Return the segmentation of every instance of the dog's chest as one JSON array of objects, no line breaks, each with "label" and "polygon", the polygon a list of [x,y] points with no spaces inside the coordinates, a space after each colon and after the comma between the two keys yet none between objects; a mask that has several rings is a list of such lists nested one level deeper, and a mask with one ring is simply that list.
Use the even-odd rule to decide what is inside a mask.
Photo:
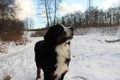
[{"label": "dog's chest", "polygon": [[55,66],[56,66],[56,71],[55,69],[54,75],[58,76],[57,77],[57,78],[62,77],[60,76],[68,70],[68,64],[66,62],[67,59],[70,59],[70,55],[69,48],[70,48],[69,44],[67,44],[63,43],[63,44],[57,46],[55,50],[57,53],[57,62]]}]

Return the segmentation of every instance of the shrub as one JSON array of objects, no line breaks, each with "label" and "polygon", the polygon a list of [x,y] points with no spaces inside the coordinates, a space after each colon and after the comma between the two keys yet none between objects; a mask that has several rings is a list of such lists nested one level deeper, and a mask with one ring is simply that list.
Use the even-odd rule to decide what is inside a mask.
[{"label": "shrub", "polygon": [[37,31],[32,34],[31,33],[31,37],[39,37],[44,35],[41,31]]},{"label": "shrub", "polygon": [[37,37],[44,36],[44,35],[46,32],[48,28],[45,28],[41,29],[32,30],[35,31],[32,35],[31,33],[31,37]]},{"label": "shrub", "polygon": [[3,20],[1,21],[0,22],[1,29],[0,32],[0,37],[2,41],[7,41],[8,42],[12,41],[16,41],[22,38],[24,26],[24,23],[20,21],[4,20]]}]

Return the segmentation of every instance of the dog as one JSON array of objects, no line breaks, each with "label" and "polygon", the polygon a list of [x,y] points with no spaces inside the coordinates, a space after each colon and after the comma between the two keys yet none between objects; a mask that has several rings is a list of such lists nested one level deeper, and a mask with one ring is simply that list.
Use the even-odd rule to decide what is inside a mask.
[{"label": "dog", "polygon": [[43,70],[44,74],[44,80],[63,80],[65,75],[68,70],[69,63],[70,61],[70,41],[71,41],[73,37],[74,29],[73,27],[64,27],[64,26],[60,24],[56,24],[58,25],[51,26],[48,30],[44,36],[44,40],[40,41],[35,44],[35,60],[37,68],[37,75],[36,80],[37,80],[42,77],[40,76],[41,72],[41,68]]}]

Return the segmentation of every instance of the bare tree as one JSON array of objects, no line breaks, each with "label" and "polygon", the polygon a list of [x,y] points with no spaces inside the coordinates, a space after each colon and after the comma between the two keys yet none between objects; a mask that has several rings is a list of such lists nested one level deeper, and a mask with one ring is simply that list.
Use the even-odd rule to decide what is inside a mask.
[{"label": "bare tree", "polygon": [[[61,0],[39,0],[40,4],[40,6],[44,6],[46,16],[47,26],[49,27],[51,25],[55,25],[57,20],[57,17],[56,17],[59,4],[60,4]],[[53,23],[52,21],[53,18]]]},{"label": "bare tree", "polygon": [[0,0],[0,19],[4,20],[5,19],[11,18],[13,15],[11,15],[15,12],[13,12],[14,10],[13,6],[14,0]]},{"label": "bare tree", "polygon": [[26,30],[32,29],[34,24],[33,19],[29,18],[26,18],[24,21],[25,27],[26,25]]},{"label": "bare tree", "polygon": [[62,0],[54,0],[54,26],[56,23],[56,19],[57,21],[56,15],[59,5],[61,1]]},{"label": "bare tree", "polygon": [[45,12],[47,23],[47,27],[51,26],[50,25],[49,16],[49,11],[50,7],[49,9],[50,0],[39,0],[40,4],[40,5],[44,6]]}]

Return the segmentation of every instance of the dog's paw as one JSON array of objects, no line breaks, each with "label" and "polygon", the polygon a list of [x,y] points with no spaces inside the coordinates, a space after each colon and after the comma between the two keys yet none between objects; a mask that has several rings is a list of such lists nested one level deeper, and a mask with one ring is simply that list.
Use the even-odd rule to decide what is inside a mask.
[{"label": "dog's paw", "polygon": [[41,80],[41,77],[37,77],[36,80]]},{"label": "dog's paw", "polygon": [[41,78],[37,78],[36,80],[41,80]]}]

